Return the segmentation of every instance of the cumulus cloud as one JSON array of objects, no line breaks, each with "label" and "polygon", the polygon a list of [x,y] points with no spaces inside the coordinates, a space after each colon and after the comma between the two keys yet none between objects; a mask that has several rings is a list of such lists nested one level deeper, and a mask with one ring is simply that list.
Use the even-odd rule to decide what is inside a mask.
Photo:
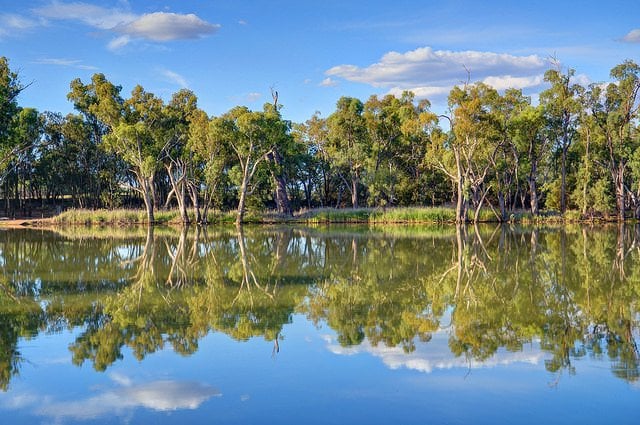
[{"label": "cumulus cloud", "polygon": [[194,14],[190,14],[182,15],[173,13],[157,12],[155,13],[145,14],[131,22],[115,27],[116,31],[132,37],[137,37],[159,42],[184,39],[195,39],[216,32],[221,26],[216,24],[211,24],[201,19]]},{"label": "cumulus cloud", "polygon": [[157,12],[139,15],[119,8],[108,8],[82,2],[73,2],[67,3],[55,0],[48,5],[32,9],[33,13],[42,18],[50,20],[57,20],[76,21],[91,27],[113,33],[118,35],[110,41],[107,46],[109,50],[115,51],[127,45],[134,40],[138,39],[156,42],[163,42],[179,40],[197,39],[215,33],[221,25],[210,23],[193,14],[181,14],[166,12]]},{"label": "cumulus cloud", "polygon": [[412,91],[417,98],[429,98],[445,96],[449,93],[454,86],[452,85],[450,86],[422,86],[407,88],[394,87],[389,90],[389,94],[399,97],[403,92],[408,90]]},{"label": "cumulus cloud", "polygon": [[166,80],[179,86],[182,88],[188,88],[188,83],[186,79],[181,75],[173,71],[169,70],[161,70],[161,74]]},{"label": "cumulus cloud", "polygon": [[358,82],[381,88],[389,88],[391,93],[406,90],[412,90],[418,95],[445,95],[451,87],[467,80],[467,70],[472,81],[489,81],[498,88],[514,87],[523,88],[541,84],[543,80],[542,75],[548,64],[544,59],[536,55],[520,56],[494,52],[434,50],[429,47],[422,47],[405,53],[387,52],[378,62],[365,67],[348,64],[338,65],[324,72],[329,77],[339,77],[349,81]]},{"label": "cumulus cloud", "polygon": [[640,43],[640,29],[634,29],[624,36],[622,40],[627,42],[634,43]]},{"label": "cumulus cloud", "polygon": [[81,60],[75,60],[60,58],[43,58],[33,62],[37,64],[58,66],[75,68],[79,69],[88,70],[97,70],[98,68],[94,66],[88,65],[83,64]]},{"label": "cumulus cloud", "polygon": [[483,83],[491,86],[498,90],[505,90],[510,88],[521,89],[538,86],[544,82],[544,75],[538,75],[522,77],[516,77],[509,75],[505,75],[503,76],[490,76],[483,79]]},{"label": "cumulus cloud", "polygon": [[334,87],[338,85],[338,82],[335,80],[329,77],[327,77],[320,82],[319,85],[323,87]]}]

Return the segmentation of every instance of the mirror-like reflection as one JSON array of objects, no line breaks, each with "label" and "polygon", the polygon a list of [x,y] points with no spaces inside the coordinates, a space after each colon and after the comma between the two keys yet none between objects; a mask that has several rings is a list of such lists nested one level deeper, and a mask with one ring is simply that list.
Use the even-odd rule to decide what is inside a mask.
[{"label": "mirror-like reflection", "polygon": [[[328,348],[339,355],[364,351],[380,354],[393,369],[413,361],[414,368],[432,369],[418,358],[434,338],[447,338],[448,353],[439,353],[441,364],[491,364],[509,355],[516,359],[533,344],[538,344],[544,354],[544,367],[559,379],[563,373],[575,373],[574,362],[585,357],[606,361],[614,377],[633,383],[640,377],[640,358],[637,346],[640,290],[640,227],[609,227],[527,228],[497,227],[357,228],[225,228],[71,229],[60,231],[0,231],[0,388],[6,391],[27,360],[20,351],[20,340],[76,328],[69,355],[75,365],[91,364],[96,371],[105,371],[129,352],[138,360],[167,347],[187,357],[197,351],[200,341],[211,332],[223,333],[240,342],[257,336],[273,343],[273,356],[286,344],[282,329],[299,314],[318,326],[326,325],[336,334]],[[108,393],[127,393],[134,386]],[[215,394],[206,388],[203,397]]]}]

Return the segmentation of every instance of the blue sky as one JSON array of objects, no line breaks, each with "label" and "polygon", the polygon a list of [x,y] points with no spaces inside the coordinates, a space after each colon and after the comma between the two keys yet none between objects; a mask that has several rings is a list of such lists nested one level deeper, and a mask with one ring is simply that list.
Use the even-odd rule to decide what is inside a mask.
[{"label": "blue sky", "polygon": [[564,66],[576,69],[577,80],[584,83],[607,81],[609,69],[626,59],[640,60],[640,16],[637,0],[589,1],[453,1],[243,0],[102,0],[0,0],[0,56],[9,57],[11,68],[18,71],[23,82],[32,83],[21,96],[20,105],[65,113],[73,111],[66,97],[71,79],[80,78],[87,83],[94,72],[104,73],[111,82],[122,86],[126,98],[136,83],[167,100],[178,89],[187,87],[198,95],[200,108],[216,116],[241,103],[255,110],[271,99],[270,87],[277,89],[285,118],[301,123],[318,110],[325,116],[332,112],[337,99],[344,94],[365,100],[372,94],[398,93],[408,88],[431,100],[434,110],[444,111],[448,89],[467,79],[467,68],[472,81],[485,81],[497,88],[518,87],[534,97],[544,86],[542,75],[550,65],[548,59],[555,56]]}]

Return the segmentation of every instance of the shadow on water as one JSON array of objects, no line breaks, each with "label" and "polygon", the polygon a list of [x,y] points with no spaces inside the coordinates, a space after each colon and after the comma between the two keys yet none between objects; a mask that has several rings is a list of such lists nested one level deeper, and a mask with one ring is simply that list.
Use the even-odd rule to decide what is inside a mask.
[{"label": "shadow on water", "polygon": [[76,328],[81,330],[69,347],[74,365],[90,362],[96,370],[103,371],[123,356],[123,348],[127,346],[138,360],[168,346],[185,357],[197,351],[199,341],[210,332],[221,332],[241,342],[257,336],[273,342],[273,356],[279,352],[283,329],[299,313],[317,324],[325,323],[335,331],[340,347],[354,347],[366,342],[372,346],[399,347],[406,353],[414,352],[417,344],[428,344],[436,333],[446,333],[451,356],[478,362],[490,360],[501,349],[517,352],[535,341],[548,355],[544,367],[559,378],[564,373],[575,373],[574,362],[585,355],[609,360],[614,376],[635,382],[640,376],[637,341],[640,286],[640,227],[599,228],[585,227],[531,228],[515,227],[453,227],[325,228],[203,228],[95,229],[75,228],[57,232],[25,230],[0,232],[0,387],[5,391],[25,360],[19,351],[19,339]]}]

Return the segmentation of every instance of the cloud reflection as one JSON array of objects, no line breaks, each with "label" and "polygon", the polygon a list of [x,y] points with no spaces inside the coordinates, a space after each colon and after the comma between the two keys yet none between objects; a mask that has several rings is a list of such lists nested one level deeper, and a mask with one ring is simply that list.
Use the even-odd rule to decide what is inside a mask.
[{"label": "cloud reflection", "polygon": [[381,359],[386,366],[393,370],[403,368],[428,373],[439,370],[459,368],[468,369],[490,368],[517,363],[536,365],[542,363],[547,356],[541,351],[532,347],[523,347],[522,351],[514,352],[499,350],[490,358],[483,361],[454,356],[448,346],[448,336],[444,331],[434,334],[432,340],[427,343],[416,342],[416,350],[408,354],[400,347],[388,347],[383,344],[373,347],[367,339],[357,346],[344,347],[338,344],[334,336],[325,336],[327,347],[332,353],[340,355],[353,355],[363,353],[370,354]]},{"label": "cloud reflection", "polygon": [[31,408],[36,415],[53,419],[60,421],[65,419],[76,420],[83,420],[96,419],[107,416],[117,415],[122,416],[130,413],[137,408],[144,408],[155,411],[162,412],[189,409],[196,409],[205,401],[212,397],[221,395],[218,390],[206,384],[186,381],[161,380],[139,384],[133,384],[129,378],[119,375],[113,375],[112,379],[119,387],[104,390],[96,395],[85,399],[66,401],[57,401],[51,396],[40,397],[20,395],[13,396],[20,403],[15,403],[10,400],[3,406],[7,408]]}]

